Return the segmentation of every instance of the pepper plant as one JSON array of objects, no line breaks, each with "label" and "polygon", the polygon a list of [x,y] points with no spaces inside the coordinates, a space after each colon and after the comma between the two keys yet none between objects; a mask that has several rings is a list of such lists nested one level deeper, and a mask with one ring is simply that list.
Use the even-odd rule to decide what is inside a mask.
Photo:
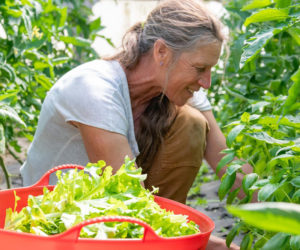
[{"label": "pepper plant", "polygon": [[[240,204],[249,203],[252,199],[254,192],[258,192],[258,202],[273,202],[300,203],[300,120],[299,111],[300,81],[299,58],[300,50],[299,5],[297,1],[287,0],[278,0],[248,1],[240,0],[238,1],[225,1],[224,5],[227,11],[224,21],[230,29],[230,55],[225,54],[223,68],[224,74],[219,73],[220,69],[216,69],[212,90],[208,93],[216,107],[215,112],[219,122],[223,127],[223,131],[226,135],[228,149],[223,152],[227,153],[218,164],[217,172],[227,164],[227,169],[221,180],[219,191],[220,200],[226,199],[227,204]],[[232,229],[227,236],[228,247],[235,236],[241,232],[245,232],[241,245],[241,249],[275,249],[268,246],[276,246],[276,249],[291,249],[295,246],[294,237],[288,236],[252,226],[240,220]],[[244,175],[242,186],[232,190],[238,172],[242,172],[242,167],[246,162],[253,167],[253,173]],[[242,200],[237,199],[237,195],[242,189],[246,195]]]}]

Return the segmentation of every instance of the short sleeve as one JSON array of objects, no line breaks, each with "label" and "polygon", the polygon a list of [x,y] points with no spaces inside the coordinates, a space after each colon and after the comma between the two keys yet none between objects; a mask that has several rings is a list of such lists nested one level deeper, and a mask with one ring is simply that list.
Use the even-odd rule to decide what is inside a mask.
[{"label": "short sleeve", "polygon": [[201,88],[199,91],[195,92],[194,93],[193,97],[188,100],[188,104],[193,107],[199,110],[200,111],[207,111],[212,109],[211,105],[207,98],[206,94]]},{"label": "short sleeve", "polygon": [[126,113],[125,101],[116,79],[112,78],[104,77],[91,70],[83,70],[75,75],[65,77],[59,82],[53,94],[56,110],[62,115],[66,122],[70,121],[74,121],[121,134],[127,136],[128,132],[128,116]]}]

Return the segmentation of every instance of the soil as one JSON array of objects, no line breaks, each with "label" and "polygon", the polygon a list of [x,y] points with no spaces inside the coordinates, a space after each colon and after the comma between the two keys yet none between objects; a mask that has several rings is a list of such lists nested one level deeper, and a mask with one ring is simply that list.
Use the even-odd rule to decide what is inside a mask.
[{"label": "soil", "polygon": [[[220,202],[218,198],[218,188],[220,184],[220,180],[215,180],[201,185],[200,194],[196,196],[188,197],[188,205],[194,208],[210,217],[215,223],[215,229],[213,232],[214,235],[225,239],[228,233],[235,223],[235,219],[226,211],[225,206],[225,202]],[[12,188],[22,187],[22,181],[20,173],[20,168],[21,164],[10,155],[7,153],[4,158],[5,165],[6,165],[11,177],[11,184]],[[18,153],[17,155],[23,162],[26,158],[26,151],[29,145],[29,142],[23,139],[19,143],[24,149],[22,153]],[[0,190],[7,188],[2,170],[0,168]],[[197,205],[197,198],[206,199],[208,202],[204,205]],[[236,237],[234,241],[237,245],[240,245],[242,238],[242,234],[241,236]]]}]

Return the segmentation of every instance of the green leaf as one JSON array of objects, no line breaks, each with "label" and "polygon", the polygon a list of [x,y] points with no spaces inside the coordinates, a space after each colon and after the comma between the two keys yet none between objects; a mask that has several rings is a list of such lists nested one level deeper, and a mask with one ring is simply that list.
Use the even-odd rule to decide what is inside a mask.
[{"label": "green leaf", "polygon": [[244,112],[241,117],[241,121],[244,123],[246,123],[246,124],[250,122],[250,114],[248,112]]},{"label": "green leaf", "polygon": [[91,22],[90,22],[89,26],[91,31],[99,31],[103,29],[103,26],[101,26],[101,19],[100,17],[96,19]]},{"label": "green leaf", "polygon": [[292,28],[290,28],[287,30],[288,32],[296,42],[299,46],[300,44],[300,28],[294,27]]},{"label": "green leaf", "polygon": [[274,34],[273,35],[274,28],[269,28],[267,29],[263,29],[258,32],[251,40],[247,40],[246,46],[243,48],[243,52],[241,56],[240,67],[241,68],[243,68],[245,64],[252,60],[261,50],[273,36]]},{"label": "green leaf", "polygon": [[241,243],[240,248],[242,250],[250,250],[251,248],[251,247],[253,240],[253,236],[250,232],[246,234],[243,239]]},{"label": "green leaf", "polygon": [[260,8],[268,6],[272,4],[272,1],[270,0],[252,0],[251,2],[244,6],[241,10],[244,11],[253,9]]},{"label": "green leaf", "polygon": [[227,208],[230,213],[240,218],[248,224],[264,230],[277,232],[281,232],[293,234],[300,234],[300,205],[295,204],[291,203],[273,202],[268,202],[264,203],[259,203],[247,204],[239,206],[228,206]]},{"label": "green leaf", "polygon": [[254,247],[254,249],[261,249],[265,243],[266,243],[268,239],[263,235],[258,237],[260,238],[255,242]]},{"label": "green leaf", "polygon": [[16,111],[12,108],[6,105],[2,105],[1,107],[0,105],[0,118],[5,119],[7,119],[11,121],[21,125],[25,127],[26,127],[26,125],[21,119],[18,115]]},{"label": "green leaf", "polygon": [[251,105],[252,107],[252,112],[254,112],[264,108],[266,106],[268,106],[272,103],[264,101],[260,101],[260,102],[255,103]]},{"label": "green leaf", "polygon": [[285,8],[290,6],[292,0],[275,0],[276,4],[276,6],[274,7],[279,8]]},{"label": "green leaf", "polygon": [[288,12],[285,10],[280,9],[268,8],[269,9],[264,9],[257,12],[253,14],[245,20],[244,25],[247,26],[252,23],[261,22],[272,21],[277,20],[282,21],[289,17]]},{"label": "green leaf", "polygon": [[14,82],[16,77],[16,74],[14,69],[11,65],[7,64],[0,64],[0,70],[2,70],[6,72],[7,72],[9,79],[12,82]]},{"label": "green leaf", "polygon": [[90,40],[79,37],[62,36],[59,37],[60,41],[62,41],[66,43],[72,44],[76,46],[83,47],[87,46],[91,46],[92,42]]},{"label": "green leaf", "polygon": [[50,66],[49,63],[44,62],[40,61],[35,61],[34,64],[34,68],[38,70],[45,69],[43,68],[48,68]]},{"label": "green leaf", "polygon": [[240,228],[240,224],[235,225],[232,229],[231,229],[226,238],[226,245],[229,249],[230,245],[235,237],[238,233]]},{"label": "green leaf", "polygon": [[300,235],[293,235],[295,236],[291,236],[290,240],[290,244],[291,250],[299,250],[300,248]]},{"label": "green leaf", "polygon": [[30,17],[25,13],[22,13],[22,17],[27,33],[30,39],[32,39],[32,26]]},{"label": "green leaf", "polygon": [[269,182],[270,184],[270,180],[268,179],[261,179],[259,180],[253,185],[251,189],[253,188],[254,189],[260,188],[268,184]]},{"label": "green leaf", "polygon": [[246,41],[246,45],[244,46],[243,51],[241,58],[240,64],[240,68],[243,68],[246,64],[254,59],[256,55],[258,55],[262,49],[270,40],[273,36],[289,28],[295,24],[292,20],[291,22],[281,23],[277,24],[272,27],[268,27],[268,26],[261,28],[256,34],[251,37]]},{"label": "green leaf", "polygon": [[0,123],[0,155],[5,153],[5,144],[6,142],[5,137],[3,124]]},{"label": "green leaf", "polygon": [[272,237],[263,247],[262,250],[272,250],[276,249],[283,250],[287,249],[286,246],[288,242],[290,236],[286,234],[282,233],[278,233]]},{"label": "green leaf", "polygon": [[278,189],[281,185],[278,183],[270,183],[266,185],[261,188],[258,193],[258,200],[261,201],[265,201]]},{"label": "green leaf", "polygon": [[270,136],[265,132],[256,132],[252,133],[246,133],[244,134],[256,140],[262,141],[269,144],[278,145],[293,145],[294,143],[294,142],[287,140],[281,140],[274,138]]},{"label": "green leaf", "polygon": [[231,130],[227,136],[226,141],[227,146],[230,147],[232,146],[232,143],[235,139],[245,127],[245,125],[241,124],[243,125],[238,125]]},{"label": "green leaf", "polygon": [[66,63],[71,59],[68,57],[57,57],[59,58],[54,58],[52,61],[52,65],[54,66]]},{"label": "green leaf", "polygon": [[246,175],[243,177],[242,183],[242,187],[245,193],[248,194],[249,192],[249,188],[257,181],[258,177],[259,176],[255,173],[251,173]]},{"label": "green leaf", "polygon": [[282,125],[288,126],[296,128],[298,128],[299,130],[300,126],[300,116],[296,116],[296,117],[288,115],[284,116],[286,117],[282,117],[279,121],[279,124]]},{"label": "green leaf", "polygon": [[65,24],[67,20],[67,9],[68,11],[67,7],[65,7],[61,9],[60,12],[60,16],[61,14],[60,18],[59,27],[63,27]]},{"label": "green leaf", "polygon": [[226,172],[225,175],[222,177],[220,186],[219,187],[218,193],[220,201],[221,200],[223,200],[225,196],[230,190],[235,182],[236,175],[234,172],[232,175],[228,175]]},{"label": "green leaf", "polygon": [[14,90],[12,91],[6,92],[5,94],[1,94],[0,97],[0,102],[8,98],[13,97],[14,97],[18,94],[19,90]]},{"label": "green leaf", "polygon": [[238,71],[239,69],[239,65],[241,57],[243,50],[243,45],[246,38],[246,34],[242,34],[235,40],[233,45],[231,47],[231,52],[230,56],[232,57],[235,70]]},{"label": "green leaf", "polygon": [[27,5],[33,8],[34,8],[34,4],[33,6],[29,0],[21,0],[21,3],[25,5]]},{"label": "green leaf", "polygon": [[217,175],[221,169],[230,162],[234,159],[235,155],[235,153],[233,152],[226,154],[220,161],[217,166],[216,171]]},{"label": "green leaf", "polygon": [[300,198],[300,189],[299,189],[293,194],[292,199],[294,200]]},{"label": "green leaf", "polygon": [[50,90],[50,89],[52,86],[51,80],[45,75],[41,74],[37,75],[39,74],[35,74],[34,77],[36,81],[46,89],[46,91]]},{"label": "green leaf", "polygon": [[296,187],[300,188],[300,176],[298,176],[296,177],[291,180],[291,184]]},{"label": "green leaf", "polygon": [[300,91],[300,68],[299,68],[296,73],[295,72],[291,78],[294,82],[292,86],[290,88],[288,92],[288,97],[285,102],[283,106],[283,114],[285,115],[289,110],[292,105],[298,101],[299,101]]},{"label": "green leaf", "polygon": [[242,166],[237,164],[235,164],[228,166],[228,168],[226,169],[226,173],[229,175],[231,175],[235,173],[236,173],[237,170],[241,169]]},{"label": "green leaf", "polygon": [[22,11],[21,10],[11,9],[5,6],[0,6],[0,8],[4,10],[8,15],[15,18],[19,18],[22,14]]},{"label": "green leaf", "polygon": [[232,204],[232,203],[237,196],[240,191],[240,188],[236,188],[235,190],[229,192],[228,196],[226,200],[226,204]]},{"label": "green leaf", "polygon": [[297,160],[298,162],[300,161],[300,157],[298,156],[293,155],[289,154],[283,154],[278,156],[277,156],[271,159],[272,160],[267,163],[268,170],[269,169],[270,169],[274,167],[274,166],[278,164],[279,165],[281,165],[282,161],[288,163],[288,160],[293,159]]}]

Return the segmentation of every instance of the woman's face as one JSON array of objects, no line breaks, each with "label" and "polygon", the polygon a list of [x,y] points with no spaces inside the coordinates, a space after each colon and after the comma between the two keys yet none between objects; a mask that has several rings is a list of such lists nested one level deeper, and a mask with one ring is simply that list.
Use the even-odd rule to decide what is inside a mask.
[{"label": "woman's face", "polygon": [[221,42],[216,42],[210,44],[198,47],[198,49],[190,52],[186,52],[182,53],[177,61],[173,66],[169,72],[168,79],[165,91],[165,95],[174,103],[179,106],[184,105],[188,99],[192,97],[194,92],[199,90],[201,87],[207,89],[211,86],[211,69],[218,61],[220,55],[221,47]]}]

